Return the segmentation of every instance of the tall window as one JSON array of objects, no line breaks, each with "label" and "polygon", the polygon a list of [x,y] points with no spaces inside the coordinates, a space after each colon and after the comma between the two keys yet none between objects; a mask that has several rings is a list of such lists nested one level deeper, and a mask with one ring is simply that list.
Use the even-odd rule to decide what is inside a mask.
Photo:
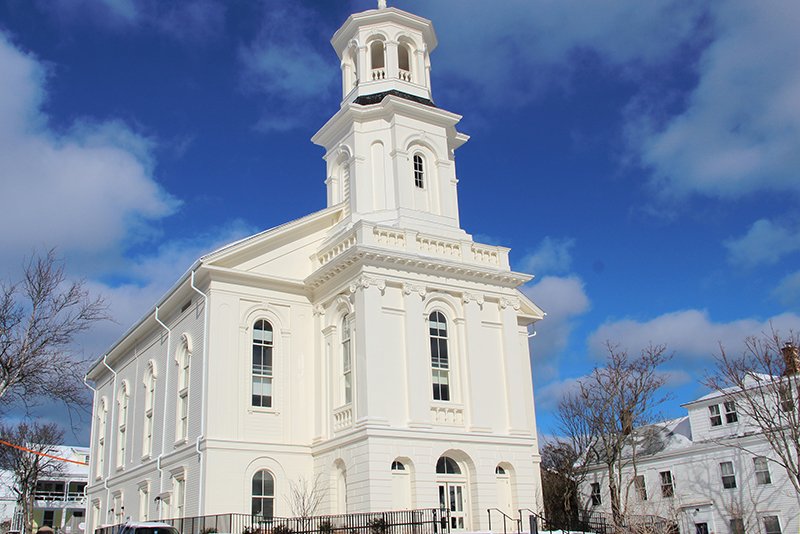
[{"label": "tall window", "polygon": [[191,356],[188,345],[188,341],[184,336],[177,358],[179,367],[178,382],[178,390],[176,426],[176,441],[182,441],[187,439],[188,435],[188,421],[189,401],[188,396],[189,392],[190,374],[190,362]]},{"label": "tall window", "polygon": [[348,315],[342,318],[341,331],[342,359],[342,379],[343,401],[346,405],[352,402],[352,362],[350,316]]},{"label": "tall window", "polygon": [[[384,56],[384,51],[385,49],[383,41],[375,40],[370,47],[371,66],[373,70],[378,69],[383,69],[385,65]],[[373,79],[382,79],[385,77],[385,73],[378,75],[373,71]]]},{"label": "tall window", "polygon": [[118,396],[118,418],[117,453],[117,467],[119,468],[124,466],[125,463],[127,416],[128,410],[128,393],[126,384],[123,381]]},{"label": "tall window", "polygon": [[720,465],[721,474],[723,486],[726,489],[733,489],[737,487],[736,482],[734,468],[732,462],[728,461],[729,462],[721,462]]},{"label": "tall window", "polygon": [[275,492],[274,483],[274,479],[270,472],[266,470],[260,470],[253,476],[252,483],[252,495],[251,514],[254,516],[260,516],[266,518],[272,518],[274,514],[274,496]]},{"label": "tall window", "polygon": [[414,179],[415,187],[422,189],[425,185],[424,170],[424,162],[423,157],[419,154],[415,154],[413,157],[413,161]]},{"label": "tall window", "polygon": [[107,409],[105,400],[101,398],[100,407],[97,420],[97,471],[94,475],[98,478],[102,477],[104,468],[105,454],[105,447],[107,423]]},{"label": "tall window", "polygon": [[753,458],[757,482],[760,485],[764,485],[771,484],[771,477],[769,469],[768,461],[766,457],[755,457]]},{"label": "tall window", "polygon": [[151,365],[147,370],[144,384],[145,390],[144,432],[143,433],[143,456],[149,456],[152,452],[152,442],[154,422],[155,391],[156,379],[154,370]]},{"label": "tall window", "polygon": [[710,418],[710,422],[712,427],[721,426],[722,424],[722,419],[720,411],[719,405],[709,405]]},{"label": "tall window", "polygon": [[636,475],[634,479],[634,484],[636,493],[640,501],[647,501],[648,499],[647,495],[646,484],[644,475]]},{"label": "tall window", "polygon": [[149,517],[149,484],[144,484],[139,487],[139,521],[148,521]]},{"label": "tall window", "polygon": [[398,56],[398,66],[400,70],[406,71],[410,71],[410,52],[407,45],[403,44],[399,44],[397,48]]},{"label": "tall window", "polygon": [[591,498],[592,506],[599,506],[602,504],[601,489],[599,483],[591,483]]},{"label": "tall window", "polygon": [[670,471],[665,471],[659,473],[661,481],[661,489],[662,497],[669,498],[674,497],[674,484],[672,475]]},{"label": "tall window", "polygon": [[115,524],[119,524],[123,523],[124,519],[124,510],[123,497],[121,492],[119,492],[114,494],[113,499],[113,516]]},{"label": "tall window", "polygon": [[738,416],[736,408],[736,404],[735,401],[726,401],[724,403],[726,423],[730,424],[738,422]]},{"label": "tall window", "polygon": [[446,317],[440,312],[435,311],[429,315],[429,326],[431,353],[432,379],[433,389],[433,400],[450,401],[450,397],[449,375],[448,338]]},{"label": "tall window", "polygon": [[173,496],[175,511],[175,518],[183,518],[185,515],[185,478],[183,474],[174,476],[173,483]]},{"label": "tall window", "polygon": [[765,534],[780,534],[782,533],[778,516],[773,515],[762,516],[762,520],[764,527]]},{"label": "tall window", "polygon": [[272,407],[273,356],[273,327],[267,320],[260,320],[255,323],[253,330],[252,355],[252,406],[261,407]]}]

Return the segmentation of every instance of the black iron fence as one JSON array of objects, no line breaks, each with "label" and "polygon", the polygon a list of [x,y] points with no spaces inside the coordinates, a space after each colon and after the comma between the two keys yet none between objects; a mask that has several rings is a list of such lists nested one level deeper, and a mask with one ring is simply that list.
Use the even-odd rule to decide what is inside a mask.
[{"label": "black iron fence", "polygon": [[[169,524],[178,529],[181,534],[380,534],[448,534],[447,510],[427,509],[408,510],[317,516],[302,518],[263,517],[245,514],[225,514],[166,519],[158,522]],[[119,534],[123,525],[116,525],[96,529],[94,534]]]},{"label": "black iron fence", "polygon": [[[531,533],[547,531],[561,531],[573,533],[616,534],[679,534],[679,529],[676,522],[654,515],[628,515],[621,518],[615,523],[611,514],[599,512],[579,512],[567,517],[556,520],[544,517],[530,510],[522,509],[520,513],[519,522],[522,528],[529,528]],[[523,521],[523,517],[527,517],[527,521]]]}]

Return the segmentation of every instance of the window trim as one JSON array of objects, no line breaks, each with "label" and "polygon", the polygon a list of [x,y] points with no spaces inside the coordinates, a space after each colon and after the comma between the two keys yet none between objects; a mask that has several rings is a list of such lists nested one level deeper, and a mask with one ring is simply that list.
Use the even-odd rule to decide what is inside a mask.
[{"label": "window trim", "polygon": [[[248,406],[250,410],[267,411],[275,411],[275,394],[274,390],[275,378],[276,347],[275,338],[276,340],[274,321],[270,318],[261,316],[251,321],[250,328],[251,332],[249,344],[250,350],[250,378],[249,383],[250,390]],[[269,395],[258,395],[261,404],[254,404],[256,378],[262,380],[269,385]],[[266,324],[270,329],[258,329],[270,333],[270,339],[268,343],[264,340],[258,344],[255,338],[256,326],[262,323]],[[262,361],[257,372],[256,367],[254,357],[254,349],[257,345],[262,348]],[[270,365],[266,366],[263,361],[264,354],[266,353],[265,349],[269,349]],[[267,398],[269,405],[264,405],[264,398]]]},{"label": "window trim", "polygon": [[189,393],[191,381],[191,368],[192,346],[190,336],[184,333],[181,337],[181,342],[175,356],[175,361],[178,366],[177,385],[176,411],[175,416],[175,446],[188,442],[189,410],[190,412]]},{"label": "window trim", "polygon": [[352,314],[348,313],[342,316],[340,324],[341,330],[340,336],[341,376],[341,387],[340,398],[341,406],[346,406],[353,403],[353,348],[352,325]]},{"label": "window trim", "polygon": [[722,426],[723,422],[722,416],[719,404],[713,404],[708,407],[710,424],[712,428],[716,428]]},{"label": "window trim", "polygon": [[415,188],[422,190],[426,190],[426,182],[427,182],[425,173],[426,159],[424,155],[420,152],[415,152],[412,158],[412,168]]},{"label": "window trim", "polygon": [[589,484],[591,489],[590,494],[591,503],[592,507],[597,507],[602,505],[602,498],[601,487],[599,482],[593,482]]},{"label": "window trim", "polygon": [[[447,403],[454,401],[453,389],[452,385],[453,381],[451,360],[450,331],[447,313],[435,307],[428,313],[426,324],[428,332],[430,364],[431,371],[432,401]],[[444,331],[444,335],[431,333],[431,324],[435,315],[439,315],[436,320],[437,324],[444,324],[444,329],[436,328],[438,332]],[[437,340],[437,355],[433,354],[434,340]],[[444,363],[441,355],[442,341],[445,351]],[[442,385],[446,386],[446,390],[442,390]],[[445,382],[441,381],[444,377]]]},{"label": "window trim", "polygon": [[[774,512],[767,512],[759,515],[760,522],[762,527],[765,534],[782,534],[783,530],[779,514]],[[777,531],[773,530],[771,531],[767,529],[766,520],[774,518],[777,523],[778,529]]]},{"label": "window trim", "polygon": [[[254,504],[256,499],[260,499],[262,502],[261,508],[262,512],[262,516],[266,519],[270,519],[275,517],[276,491],[277,482],[274,474],[269,468],[261,468],[256,470],[250,478],[250,488],[251,512],[251,516],[256,517],[257,515],[254,509]],[[253,489],[255,478],[261,473],[266,473],[272,481],[272,491],[271,495],[264,494],[256,495]],[[272,514],[268,517],[263,515],[263,502],[268,500],[270,501]],[[263,481],[261,485],[263,492],[265,484]]]},{"label": "window trim", "polygon": [[731,400],[723,401],[723,405],[725,414],[725,420],[726,424],[733,424],[738,422],[738,414],[735,401]]},{"label": "window trim", "polygon": [[659,472],[661,491],[662,498],[674,498],[675,492],[675,482],[671,470],[664,471]]},{"label": "window trim", "polygon": [[[764,456],[757,456],[753,457],[755,476],[756,474],[756,485],[772,485],[771,474],[769,468],[769,459]],[[759,461],[763,461],[763,469],[759,469]],[[764,482],[761,482],[762,478],[766,478]],[[762,475],[766,475],[766,477],[762,477]]]},{"label": "window trim", "polygon": [[[736,489],[737,487],[735,469],[734,465],[732,461],[724,461],[719,463],[721,479],[723,487],[723,489]],[[730,472],[726,472],[726,468],[729,468]]]},{"label": "window trim", "polygon": [[644,474],[639,474],[634,476],[633,483],[636,494],[639,501],[647,501],[648,499],[646,481]]},{"label": "window trim", "polygon": [[127,447],[127,425],[129,401],[129,393],[127,381],[123,380],[120,385],[117,400],[117,437],[116,460],[116,466],[117,470],[122,470],[125,466],[125,455]]}]

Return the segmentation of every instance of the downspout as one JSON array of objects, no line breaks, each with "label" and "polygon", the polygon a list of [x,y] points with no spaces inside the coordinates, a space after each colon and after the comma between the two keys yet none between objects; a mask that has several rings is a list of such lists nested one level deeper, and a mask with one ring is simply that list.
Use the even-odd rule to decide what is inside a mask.
[{"label": "downspout", "polygon": [[[156,466],[159,473],[159,499],[163,492],[163,469],[161,465],[163,456],[165,455],[165,446],[166,426],[167,414],[166,410],[167,406],[167,388],[169,384],[169,377],[171,345],[171,329],[158,318],[159,307],[156,306],[154,314],[154,320],[167,331],[167,351],[165,363],[165,390],[164,406],[162,424],[162,431],[161,450],[157,460]],[[159,519],[162,510],[159,502]]]},{"label": "downspout", "polygon": [[[90,434],[90,460],[95,456],[91,453],[91,449],[94,445],[96,436],[96,429],[94,424],[95,420],[95,416],[97,396],[97,389],[89,385],[88,380],[87,382],[88,372],[83,379],[83,384],[93,392],[93,397],[92,424]],[[88,489],[89,485],[87,481],[83,491],[85,500],[88,504]],[[92,481],[94,471],[90,467],[87,480]],[[92,518],[95,520],[98,518]]]},{"label": "downspout", "polygon": [[204,301],[204,312],[202,357],[203,365],[201,401],[201,431],[196,441],[195,449],[199,457],[200,467],[199,485],[198,510],[198,515],[203,515],[204,509],[204,466],[203,457],[200,447],[201,440],[205,440],[208,397],[207,387],[208,381],[208,361],[207,356],[208,352],[207,347],[209,335],[208,330],[209,305],[207,295],[198,289],[195,284],[195,271],[191,271],[190,287],[197,293],[203,297]]},{"label": "downspout", "polygon": [[[114,427],[114,416],[116,409],[116,403],[114,399],[117,388],[117,372],[115,371],[108,365],[107,360],[108,354],[104,354],[102,362],[103,364],[113,375],[113,382],[112,393],[110,397],[111,411],[111,424],[109,425],[112,430],[111,435],[114,435],[113,429]],[[109,439],[108,442],[109,447],[104,447],[104,453],[108,453],[107,472],[103,482],[107,493],[106,500],[106,517],[109,511],[111,503],[110,494],[110,489],[108,484],[108,480],[111,475],[112,454],[111,450],[112,450],[111,444],[113,440]]]}]

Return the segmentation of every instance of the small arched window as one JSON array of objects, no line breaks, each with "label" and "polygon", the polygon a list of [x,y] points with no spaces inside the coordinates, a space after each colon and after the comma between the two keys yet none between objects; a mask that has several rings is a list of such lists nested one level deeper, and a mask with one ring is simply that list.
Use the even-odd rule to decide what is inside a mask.
[{"label": "small arched window", "polygon": [[437,462],[436,469],[436,474],[446,474],[459,475],[461,474],[461,470],[457,463],[451,458],[446,456],[441,456]]},{"label": "small arched window", "polygon": [[506,473],[505,469],[501,466],[498,465],[495,471],[497,475],[505,475]]},{"label": "small arched window", "polygon": [[410,52],[408,46],[404,44],[400,44],[397,48],[398,54],[398,66],[400,71],[399,75],[400,79],[410,82],[411,81]]},{"label": "small arched window", "polygon": [[273,327],[267,320],[259,320],[254,324],[252,346],[252,406],[261,407],[272,407],[273,354]]},{"label": "small arched window", "polygon": [[402,462],[398,461],[393,461],[391,465],[391,470],[394,471],[404,471],[406,470],[405,466]]},{"label": "small arched window", "polygon": [[385,79],[386,75],[385,70],[385,47],[383,41],[379,40],[374,40],[370,46],[370,56],[373,80],[380,80]]},{"label": "small arched window", "polygon": [[348,404],[352,402],[352,360],[350,318],[351,316],[347,315],[342,318],[341,329],[342,367],[342,400],[344,404]]},{"label": "small arched window", "polygon": [[432,381],[433,389],[433,399],[441,401],[449,401],[451,397],[450,394],[449,377],[450,370],[449,363],[447,322],[445,317],[440,311],[434,311],[429,316],[429,332],[431,352]]},{"label": "small arched window", "polygon": [[266,519],[271,519],[274,515],[274,502],[275,488],[274,479],[271,473],[266,470],[260,470],[253,476],[252,483],[251,510],[251,515],[260,517]]},{"label": "small arched window", "polygon": [[425,166],[423,157],[419,154],[415,154],[413,157],[413,165],[414,179],[415,187],[422,189],[425,187]]}]

